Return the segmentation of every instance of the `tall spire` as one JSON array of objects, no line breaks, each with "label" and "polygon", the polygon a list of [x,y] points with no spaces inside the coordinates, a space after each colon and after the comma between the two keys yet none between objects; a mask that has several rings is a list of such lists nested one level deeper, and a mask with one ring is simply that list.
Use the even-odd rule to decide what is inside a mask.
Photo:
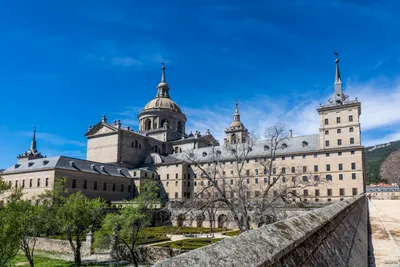
[{"label": "tall spire", "polygon": [[335,75],[334,88],[334,92],[333,96],[329,99],[329,103],[332,104],[341,105],[346,99],[348,97],[343,94],[342,85],[342,84],[339,67],[339,55],[337,52],[333,52],[336,57],[335,61],[336,67]]},{"label": "tall spire", "polygon": [[234,117],[234,121],[240,121],[240,117],[238,105],[238,101],[236,99],[236,107]]},{"label": "tall spire", "polygon": [[36,127],[35,125],[33,135],[30,148],[30,151],[34,153],[35,152],[37,151],[36,142]]},{"label": "tall spire", "polygon": [[169,93],[169,88],[165,80],[165,67],[166,69],[164,62],[162,62],[162,74],[161,81],[157,87],[157,93],[156,97],[161,98],[170,98]]}]

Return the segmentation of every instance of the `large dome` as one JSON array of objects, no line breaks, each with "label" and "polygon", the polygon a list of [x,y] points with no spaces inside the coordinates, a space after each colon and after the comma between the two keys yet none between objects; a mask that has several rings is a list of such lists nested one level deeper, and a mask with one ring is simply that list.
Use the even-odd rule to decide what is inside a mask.
[{"label": "large dome", "polygon": [[144,111],[154,109],[171,109],[180,113],[182,113],[180,108],[175,102],[168,98],[162,97],[158,97],[154,99],[147,103],[143,110]]}]

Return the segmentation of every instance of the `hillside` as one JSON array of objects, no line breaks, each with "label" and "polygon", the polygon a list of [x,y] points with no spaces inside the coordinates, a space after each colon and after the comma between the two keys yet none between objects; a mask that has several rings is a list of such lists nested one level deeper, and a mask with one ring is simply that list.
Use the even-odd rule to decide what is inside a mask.
[{"label": "hillside", "polygon": [[379,174],[380,167],[382,163],[386,158],[389,154],[396,150],[400,149],[400,140],[378,145],[365,148],[366,161],[367,169],[367,184],[380,182],[381,178]]}]

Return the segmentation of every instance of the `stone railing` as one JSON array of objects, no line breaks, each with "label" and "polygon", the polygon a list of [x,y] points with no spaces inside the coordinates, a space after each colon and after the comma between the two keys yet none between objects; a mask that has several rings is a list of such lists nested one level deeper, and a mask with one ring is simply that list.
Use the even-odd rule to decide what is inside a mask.
[{"label": "stone railing", "polygon": [[364,194],[356,197],[349,199],[281,221],[253,230],[246,232],[235,238],[228,238],[216,243],[166,260],[154,265],[158,267],[189,266],[193,267],[200,266],[214,266],[218,267],[229,266],[317,266],[322,267],[327,266],[368,266],[368,207],[367,200]]}]

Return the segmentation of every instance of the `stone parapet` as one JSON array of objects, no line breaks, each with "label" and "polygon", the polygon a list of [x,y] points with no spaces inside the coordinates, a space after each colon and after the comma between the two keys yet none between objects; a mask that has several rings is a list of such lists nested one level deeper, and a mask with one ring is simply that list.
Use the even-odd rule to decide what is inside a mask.
[{"label": "stone parapet", "polygon": [[363,194],[349,199],[281,221],[253,230],[246,232],[235,238],[225,239],[215,244],[198,249],[166,260],[155,265],[156,267],[189,266],[193,267],[200,266],[213,266],[217,267],[234,266],[317,266],[321,267],[328,266],[368,266],[368,210],[367,199]]}]

